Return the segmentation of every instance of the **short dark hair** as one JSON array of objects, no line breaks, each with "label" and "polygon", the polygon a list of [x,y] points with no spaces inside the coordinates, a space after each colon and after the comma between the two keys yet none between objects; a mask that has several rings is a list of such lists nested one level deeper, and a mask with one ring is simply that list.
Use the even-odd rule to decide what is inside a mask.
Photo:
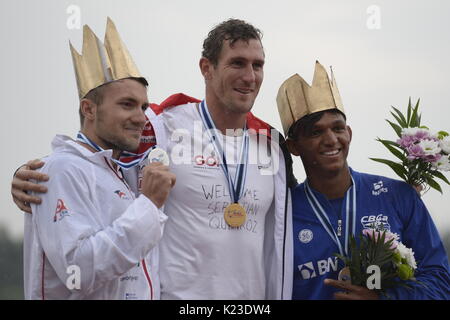
[{"label": "short dark hair", "polygon": [[295,140],[297,139],[300,133],[302,134],[310,132],[315,124],[322,118],[325,113],[339,114],[343,116],[346,121],[346,115],[338,109],[329,109],[307,115],[298,120],[289,128],[288,133],[288,138]]},{"label": "short dark hair", "polygon": [[208,34],[207,38],[204,40],[203,45],[202,57],[207,58],[215,67],[218,63],[219,57],[225,40],[230,40],[230,45],[233,45],[237,40],[242,40],[248,43],[249,40],[254,39],[261,41],[262,37],[262,32],[250,24],[242,20],[236,19],[229,19],[214,27]]},{"label": "short dark hair", "polygon": [[[88,99],[90,100],[97,105],[101,105],[103,101],[104,95],[104,89],[110,82],[108,82],[93,89],[88,92],[84,97],[84,99]],[[148,86],[148,81],[144,78],[129,77],[131,78],[125,78],[127,79],[131,79],[137,81],[146,87]],[[81,106],[80,105],[79,112],[80,122],[80,126],[83,127],[84,122],[84,118],[85,118],[81,110]]]}]

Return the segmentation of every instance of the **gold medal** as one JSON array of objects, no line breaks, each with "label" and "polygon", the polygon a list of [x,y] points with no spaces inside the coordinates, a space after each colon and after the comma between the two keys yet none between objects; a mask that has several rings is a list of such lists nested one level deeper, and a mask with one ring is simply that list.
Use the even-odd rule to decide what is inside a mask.
[{"label": "gold medal", "polygon": [[227,224],[232,227],[238,227],[242,225],[243,225],[246,220],[246,212],[244,208],[238,203],[232,203],[225,208],[224,213],[224,218]]}]

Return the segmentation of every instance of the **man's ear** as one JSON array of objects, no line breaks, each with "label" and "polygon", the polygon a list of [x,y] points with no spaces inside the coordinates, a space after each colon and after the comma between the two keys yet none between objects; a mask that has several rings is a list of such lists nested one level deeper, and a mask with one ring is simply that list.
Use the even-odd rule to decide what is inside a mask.
[{"label": "man's ear", "polygon": [[96,112],[97,106],[94,102],[88,99],[85,98],[80,101],[80,108],[81,112],[86,120],[94,120],[96,116]]},{"label": "man's ear", "polygon": [[349,133],[350,138],[349,142],[351,142],[352,138],[352,131],[351,127],[347,125],[347,129]]},{"label": "man's ear", "polygon": [[213,66],[209,59],[202,57],[199,62],[199,66],[202,74],[205,80],[210,80],[211,78],[211,74]]},{"label": "man's ear", "polygon": [[286,140],[286,144],[289,151],[289,152],[295,156],[300,156],[300,153],[297,147],[297,146],[296,142],[292,139],[291,138],[287,138]]}]

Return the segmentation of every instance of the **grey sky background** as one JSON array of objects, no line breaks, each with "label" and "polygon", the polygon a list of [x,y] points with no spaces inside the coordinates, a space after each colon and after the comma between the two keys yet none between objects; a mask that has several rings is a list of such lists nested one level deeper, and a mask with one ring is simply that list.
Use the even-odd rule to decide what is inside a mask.
[{"label": "grey sky background", "polygon": [[[281,130],[275,99],[279,87],[284,80],[296,72],[311,83],[316,58],[325,66],[332,65],[353,134],[349,163],[356,170],[379,174],[395,178],[395,174],[386,166],[372,161],[368,157],[394,158],[375,139],[379,137],[394,140],[395,134],[384,119],[388,118],[391,104],[404,111],[410,95],[414,102],[421,97],[422,123],[432,129],[450,131],[450,87],[447,81],[450,68],[450,2],[442,0],[418,1],[286,1],[238,1],[175,0],[121,1],[1,0],[0,5],[1,77],[0,82],[2,115],[0,127],[4,153],[0,170],[0,224],[7,226],[14,236],[21,237],[23,233],[23,215],[13,204],[10,193],[10,182],[14,170],[24,162],[50,153],[50,142],[56,133],[74,136],[79,129],[77,89],[68,44],[69,40],[81,51],[82,29],[69,29],[66,22],[72,15],[66,11],[70,5],[77,5],[80,9],[81,26],[87,23],[103,41],[107,15],[112,18],[142,74],[150,80],[149,100],[158,103],[171,94],[181,92],[203,99],[204,85],[198,66],[203,40],[214,25],[231,17],[244,19],[262,30],[266,59],[264,82],[253,109],[254,114]],[[450,233],[450,187],[443,184],[444,196],[431,189],[423,198],[442,235]],[[372,11],[366,12],[372,5],[379,7],[380,29],[372,29],[367,26],[376,17]],[[299,181],[305,178],[300,159],[295,159],[295,172]]]}]

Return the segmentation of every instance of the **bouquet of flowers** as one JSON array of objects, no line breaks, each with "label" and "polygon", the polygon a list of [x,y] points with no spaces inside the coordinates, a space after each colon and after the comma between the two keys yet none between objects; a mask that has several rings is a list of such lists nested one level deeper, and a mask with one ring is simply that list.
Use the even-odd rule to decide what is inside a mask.
[{"label": "bouquet of flowers", "polygon": [[[343,270],[350,274],[351,284],[366,287],[370,289],[375,289],[384,294],[386,289],[398,286],[402,286],[409,287],[405,281],[406,280],[416,281],[414,275],[417,266],[412,249],[408,248],[400,242],[397,234],[386,231],[377,231],[374,229],[364,229],[362,233],[359,237],[359,246],[354,236],[351,236],[349,247],[349,258],[336,253],[335,255],[344,262],[346,266]],[[375,285],[369,285],[369,283],[375,276]],[[375,274],[374,269],[374,265],[380,274]],[[377,275],[380,278],[376,279]]]},{"label": "bouquet of flowers", "polygon": [[442,193],[442,189],[435,179],[438,178],[450,185],[450,183],[447,179],[440,171],[450,171],[450,137],[448,133],[444,131],[440,131],[435,135],[425,126],[421,126],[421,115],[418,110],[420,98],[414,107],[412,107],[410,98],[406,116],[402,114],[399,110],[392,106],[394,112],[391,112],[397,123],[386,120],[394,130],[399,138],[395,141],[385,140],[378,138],[377,141],[381,142],[401,162],[395,162],[387,159],[371,158],[369,159],[388,165],[398,176],[411,185],[419,187],[426,191],[431,187]]}]

